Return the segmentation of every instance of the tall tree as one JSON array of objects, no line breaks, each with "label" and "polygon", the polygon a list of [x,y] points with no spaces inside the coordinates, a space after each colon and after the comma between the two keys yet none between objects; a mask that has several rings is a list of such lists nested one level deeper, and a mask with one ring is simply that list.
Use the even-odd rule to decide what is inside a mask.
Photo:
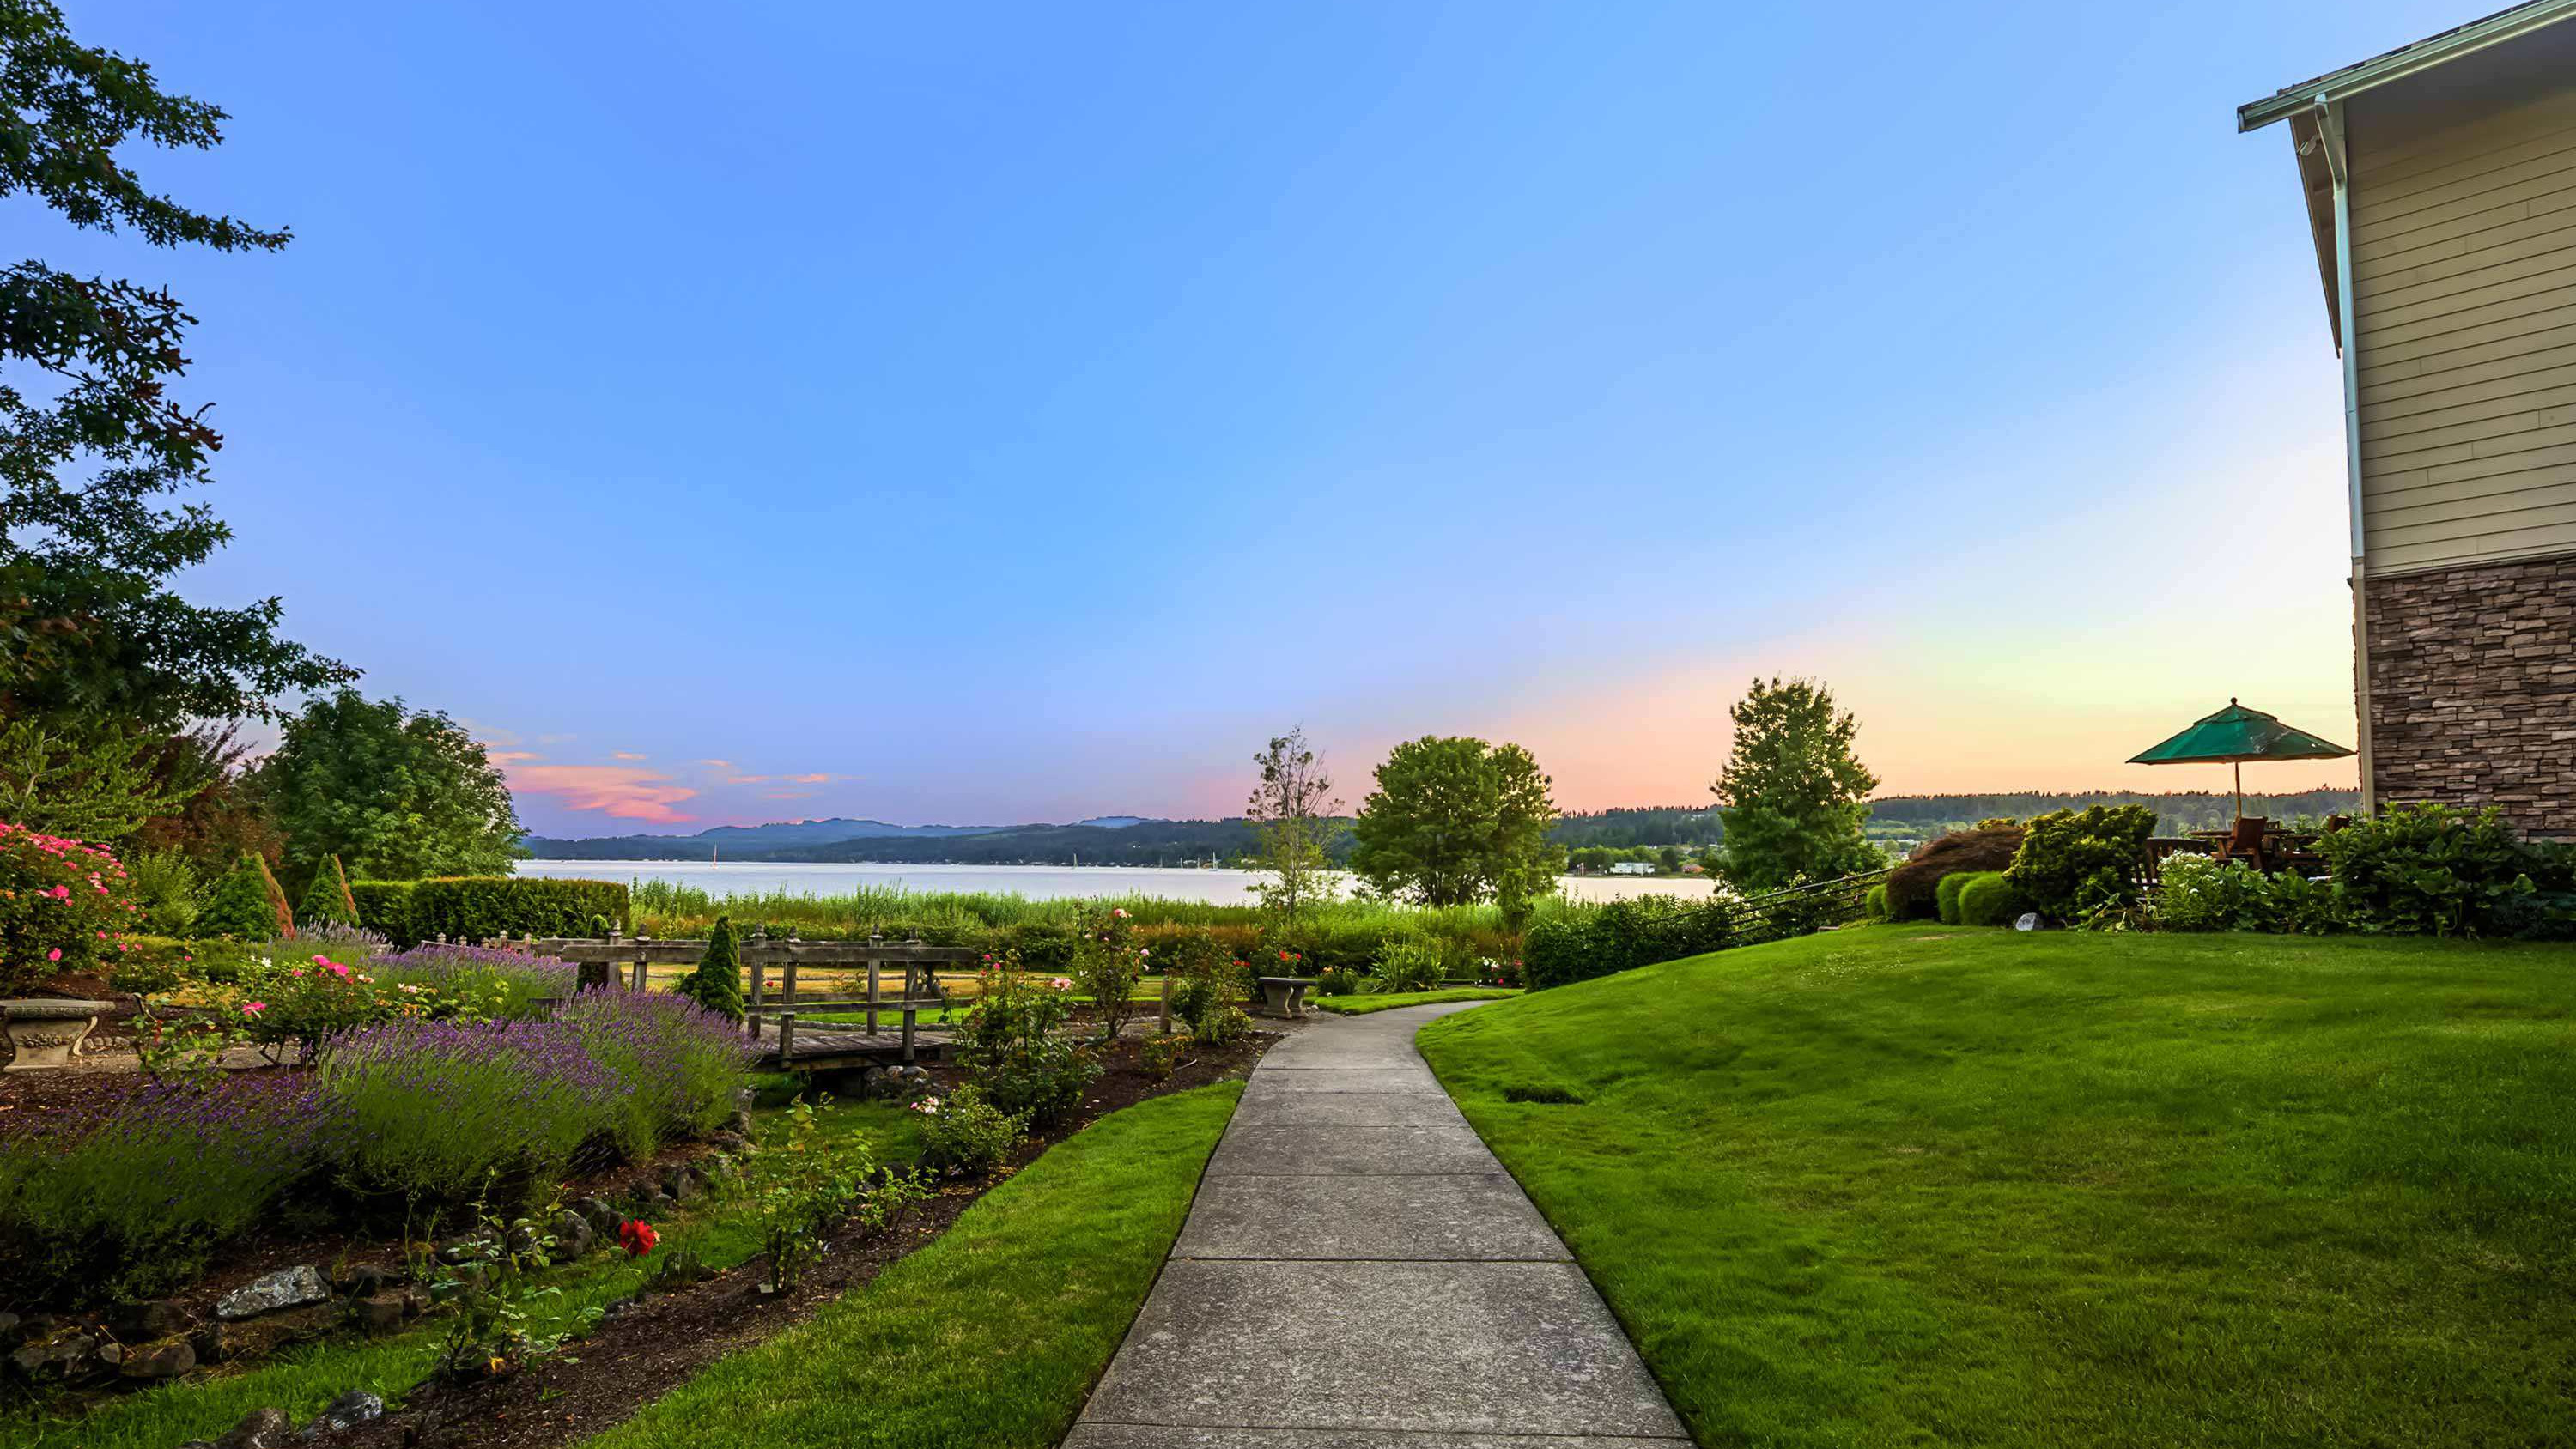
[{"label": "tall tree", "polygon": [[400,879],[503,872],[516,854],[521,830],[505,781],[480,744],[442,713],[413,713],[400,700],[368,701],[351,688],[314,701],[284,724],[280,748],[260,767],[258,785],[266,794],[283,835],[289,878],[304,882],[334,854],[364,878]]},{"label": "tall tree", "polygon": [[1376,788],[1364,801],[1355,822],[1351,867],[1376,891],[1439,907],[1495,899],[1510,923],[1517,925],[1565,864],[1565,851],[1546,838],[1556,814],[1550,794],[1551,780],[1518,744],[1490,745],[1474,737],[1425,737],[1399,745],[1375,772]]},{"label": "tall tree", "polygon": [[[162,496],[205,482],[221,439],[198,408],[172,397],[169,384],[185,371],[184,336],[194,320],[167,291],[123,280],[74,276],[29,259],[0,270],[0,711],[166,731],[184,719],[264,714],[276,692],[327,687],[355,673],[276,635],[282,606],[273,598],[237,610],[190,605],[167,585],[174,573],[208,558],[231,534],[205,503],[168,504]],[[169,148],[212,149],[226,113],[207,103],[160,92],[146,64],[74,42],[50,0],[0,0],[0,197],[34,195],[77,227],[113,232],[126,227],[154,246],[203,245],[222,252],[278,250],[289,234],[190,210],[149,190],[117,154],[130,138]]]},{"label": "tall tree", "polygon": [[1285,736],[1274,737],[1253,760],[1261,773],[1247,803],[1246,818],[1256,831],[1258,868],[1271,878],[1253,885],[1253,890],[1292,932],[1312,905],[1323,899],[1329,889],[1329,847],[1338,826],[1333,817],[1342,803],[1333,795],[1333,783],[1299,726]]},{"label": "tall tree", "polygon": [[1757,678],[1730,712],[1735,729],[1730,757],[1712,791],[1722,804],[1721,874],[1738,893],[1750,894],[1783,888],[1801,880],[1830,879],[1886,863],[1864,837],[1868,793],[1879,782],[1852,751],[1857,722],[1852,714],[1838,709],[1829,690],[1819,682]]}]

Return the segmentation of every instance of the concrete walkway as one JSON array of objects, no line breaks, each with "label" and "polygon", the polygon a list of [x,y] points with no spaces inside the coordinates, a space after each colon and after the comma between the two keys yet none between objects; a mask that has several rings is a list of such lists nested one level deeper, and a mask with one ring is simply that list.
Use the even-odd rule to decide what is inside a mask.
[{"label": "concrete walkway", "polygon": [[1324,1020],[1273,1048],[1254,1072],[1161,1277],[1066,1444],[1066,1449],[1670,1449],[1685,1434],[1630,1342],[1558,1239],[1436,1083],[1411,1042],[1422,1023],[1472,1002]]}]

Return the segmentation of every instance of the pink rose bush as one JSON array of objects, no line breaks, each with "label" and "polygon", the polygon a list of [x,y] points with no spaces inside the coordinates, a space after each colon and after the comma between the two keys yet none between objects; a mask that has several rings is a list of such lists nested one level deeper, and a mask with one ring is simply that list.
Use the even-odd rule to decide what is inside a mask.
[{"label": "pink rose bush", "polygon": [[138,910],[124,866],[107,848],[0,822],[0,998],[27,995],[55,973],[98,971],[118,953],[120,936],[135,929]]}]

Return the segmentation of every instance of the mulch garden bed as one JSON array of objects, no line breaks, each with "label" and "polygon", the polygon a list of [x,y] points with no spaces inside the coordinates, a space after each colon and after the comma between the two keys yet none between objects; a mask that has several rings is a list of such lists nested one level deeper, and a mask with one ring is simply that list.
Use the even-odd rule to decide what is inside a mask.
[{"label": "mulch garden bed", "polygon": [[[1258,1031],[1227,1047],[1196,1049],[1165,1081],[1153,1081],[1141,1070],[1136,1039],[1116,1042],[1078,1117],[1022,1145],[1003,1175],[985,1183],[953,1185],[911,1209],[899,1223],[874,1239],[836,1238],[793,1293],[763,1296],[756,1291],[767,1270],[758,1257],[676,1294],[648,1296],[607,1317],[564,1358],[543,1361],[506,1378],[458,1386],[423,1385],[386,1417],[333,1440],[336,1449],[550,1449],[584,1439],[617,1424],[717,1360],[781,1333],[939,1236],[986,1191],[1092,1120],[1146,1099],[1242,1076],[1279,1037]],[[932,1065],[932,1077],[942,1091],[962,1079],[953,1066]]]},{"label": "mulch garden bed", "polygon": [[[715,1360],[774,1336],[940,1235],[979,1197],[1057,1142],[1099,1117],[1149,1098],[1243,1076],[1279,1036],[1257,1031],[1224,1048],[1197,1047],[1161,1082],[1142,1070],[1139,1039],[1127,1037],[1109,1046],[1101,1073],[1074,1119],[1024,1143],[1002,1175],[981,1184],[949,1184],[874,1239],[837,1236],[793,1292],[761,1295],[767,1265],[758,1257],[681,1290],[638,1298],[615,1309],[575,1346],[506,1376],[461,1385],[422,1384],[381,1419],[332,1436],[331,1444],[380,1449],[540,1449],[578,1441],[618,1423]],[[230,1246],[203,1278],[171,1299],[201,1319],[221,1295],[279,1267],[318,1262],[342,1269],[366,1263],[399,1269],[400,1244],[334,1234],[319,1224],[282,1223]],[[26,1074],[8,1082],[0,1117],[101,1113],[114,1093],[141,1089],[141,1073],[75,1071]],[[712,1148],[690,1143],[654,1159],[566,1183],[563,1200],[593,1195],[609,1200]],[[951,1064],[929,1063],[933,1092],[944,1092],[965,1079]],[[76,1407],[68,1397],[49,1406],[58,1414]]]}]

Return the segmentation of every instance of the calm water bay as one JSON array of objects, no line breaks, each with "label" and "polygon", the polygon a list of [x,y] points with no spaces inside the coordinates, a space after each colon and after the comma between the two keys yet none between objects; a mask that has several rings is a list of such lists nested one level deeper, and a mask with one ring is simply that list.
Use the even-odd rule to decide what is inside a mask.
[{"label": "calm water bay", "polygon": [[[859,886],[899,887],[922,892],[1002,892],[1037,899],[1082,898],[1133,894],[1223,904],[1253,904],[1250,887],[1261,875],[1242,870],[1097,867],[629,861],[531,861],[517,862],[518,874],[625,881],[658,880],[699,888],[714,894],[844,894]],[[1701,878],[1561,877],[1560,886],[1570,898],[1591,901],[1665,894],[1700,900],[1711,894],[1711,885]]]}]

